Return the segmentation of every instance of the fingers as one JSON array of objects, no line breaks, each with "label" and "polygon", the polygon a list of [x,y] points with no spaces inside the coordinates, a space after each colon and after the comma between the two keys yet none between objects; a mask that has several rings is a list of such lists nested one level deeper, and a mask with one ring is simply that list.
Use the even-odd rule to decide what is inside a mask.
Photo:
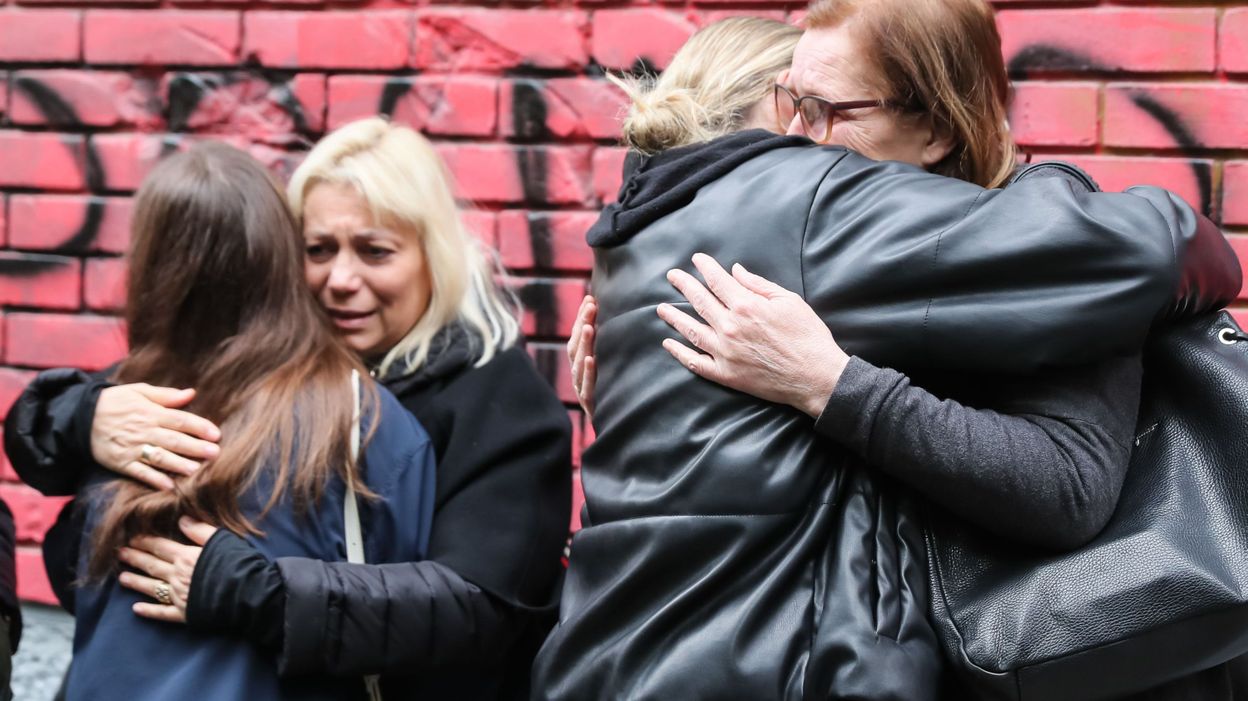
[{"label": "fingers", "polygon": [[118,556],[121,561],[129,566],[161,581],[167,581],[172,580],[174,569],[171,563],[154,556],[147,552],[127,547],[121,547],[118,552]]},{"label": "fingers", "polygon": [[735,308],[747,299],[749,295],[747,290],[743,289],[740,283],[736,280],[716,261],[708,255],[701,253],[697,253],[691,259],[705,280],[707,286],[716,297],[729,309]]},{"label": "fingers", "polygon": [[699,281],[690,274],[678,269],[674,269],[667,272],[667,279],[691,304],[696,312],[711,326],[718,328],[729,314],[728,309]]},{"label": "fingers", "polygon": [[181,517],[179,520],[179,528],[190,540],[200,546],[204,546],[208,541],[216,532],[218,528],[210,524],[194,520],[187,517]]},{"label": "fingers", "polygon": [[171,469],[174,464],[173,458],[180,457],[184,459],[177,464],[194,466],[183,474],[191,474],[200,467],[197,461],[211,460],[219,455],[219,448],[217,444],[196,438],[169,428],[153,427],[143,433],[144,443],[149,443],[161,450],[161,465],[148,462],[154,466],[165,467],[166,461]]},{"label": "fingers", "polygon": [[162,584],[168,585],[164,581],[141,575],[131,572],[122,572],[119,576],[118,580],[121,585],[154,600],[158,600],[157,587]]},{"label": "fingers", "polygon": [[175,486],[173,480],[165,473],[139,461],[135,460],[122,465],[118,472],[130,478],[159,490],[172,490]]},{"label": "fingers", "polygon": [[783,287],[749,271],[739,263],[735,263],[732,269],[732,275],[742,286],[751,291],[765,297],[771,298],[791,292]]},{"label": "fingers", "polygon": [[[215,451],[217,443],[220,439],[220,430],[211,422],[193,413],[175,409],[167,409],[160,412],[159,425],[165,428],[203,440]],[[215,457],[215,453],[204,458]]]},{"label": "fingers", "polygon": [[712,357],[698,353],[673,339],[665,339],[662,344],[665,349],[684,366],[692,372],[704,378],[715,381],[715,363]]},{"label": "fingers", "polygon": [[134,383],[131,387],[137,392],[151,401],[168,408],[175,408],[185,406],[193,400],[195,395],[195,390],[190,388],[186,389],[180,389],[150,385],[145,383]]},{"label": "fingers", "polygon": [[665,303],[659,305],[657,309],[658,316],[671,326],[696,347],[714,356],[718,354],[718,345],[715,331],[708,326],[700,323],[691,316],[671,305]]},{"label": "fingers", "polygon": [[570,337],[567,346],[567,354],[570,363],[574,362],[576,353],[580,346],[581,334],[583,328],[585,324],[584,319],[586,308],[590,303],[591,297],[587,295],[583,300],[578,310],[578,312],[570,333]]},{"label": "fingers", "polygon": [[131,548],[139,552],[153,555],[167,563],[173,564],[184,554],[186,550],[195,547],[183,545],[172,540],[157,536],[137,536],[132,538],[129,544]]},{"label": "fingers", "polygon": [[142,617],[150,619],[173,623],[186,623],[185,612],[175,606],[171,606],[139,602],[133,605],[132,609],[134,613]]}]

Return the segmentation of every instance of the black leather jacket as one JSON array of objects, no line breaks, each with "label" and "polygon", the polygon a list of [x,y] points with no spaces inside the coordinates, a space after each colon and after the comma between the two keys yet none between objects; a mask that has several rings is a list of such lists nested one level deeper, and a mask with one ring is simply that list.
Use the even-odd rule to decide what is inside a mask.
[{"label": "black leather jacket", "polygon": [[[1180,257],[1197,248],[1218,259],[1227,250],[1216,229],[1172,194],[1148,187],[1125,194],[1082,194],[1060,179],[1039,178],[1002,190],[987,190],[896,163],[876,163],[840,148],[794,148],[792,142],[749,132],[654,158],[624,184],[620,206],[608,210],[589,236],[597,249],[594,289],[599,301],[596,441],[584,456],[582,476],[590,524],[574,538],[559,623],[535,663],[535,699],[921,699],[936,697],[941,672],[940,653],[927,621],[922,539],[907,496],[861,469],[847,450],[818,437],[806,416],[703,381],[668,359],[659,342],[674,335],[653,310],[662,301],[690,308],[663,278],[669,268],[691,269],[690,254],[700,251],[747,268],[805,296],[849,353],[903,371],[1027,372],[1137,352],[1153,320],[1178,308],[1215,304],[1230,283],[1227,274],[1210,283],[1199,270],[1181,274]],[[648,214],[638,196],[659,190],[670,206]],[[660,170],[683,159],[692,167],[685,173]],[[1175,289],[1189,293],[1176,304]]]}]

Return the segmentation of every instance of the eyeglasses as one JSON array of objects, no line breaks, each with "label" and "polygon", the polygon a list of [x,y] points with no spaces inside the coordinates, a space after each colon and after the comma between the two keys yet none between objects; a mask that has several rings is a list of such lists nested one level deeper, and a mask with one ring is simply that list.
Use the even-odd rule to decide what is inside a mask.
[{"label": "eyeglasses", "polygon": [[889,107],[892,103],[886,100],[861,100],[834,102],[820,97],[810,95],[799,97],[783,86],[777,83],[774,90],[774,100],[780,131],[787,131],[795,113],[799,114],[808,136],[817,143],[825,143],[830,137],[835,116],[838,111],[872,107]]}]

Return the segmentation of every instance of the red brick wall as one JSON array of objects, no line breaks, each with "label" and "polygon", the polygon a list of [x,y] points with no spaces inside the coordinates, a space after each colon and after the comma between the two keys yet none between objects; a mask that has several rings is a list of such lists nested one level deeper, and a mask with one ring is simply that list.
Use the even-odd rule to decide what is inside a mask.
[{"label": "red brick wall", "polygon": [[[382,111],[422,129],[437,141],[458,181],[459,194],[475,203],[472,221],[513,270],[531,312],[525,322],[536,360],[571,407],[573,400],[560,341],[575,312],[592,259],[580,238],[598,208],[617,189],[622,152],[613,145],[621,99],[601,78],[602,70],[662,65],[696,27],[727,14],[750,13],[793,19],[802,3],[707,0],[630,4],[625,0],[510,2],[506,7],[349,0],[0,0],[0,305],[0,411],[36,370],[63,364],[98,369],[118,357],[124,345],[114,315],[120,303],[131,194],[155,160],[200,138],[227,138],[287,174],[308,142],[348,120]],[[1221,220],[1248,258],[1248,7],[1244,3],[997,0],[1006,56],[1019,88],[1012,120],[1018,139],[1032,154],[1067,158],[1089,169],[1108,190],[1144,182],[1169,187]],[[35,546],[59,505],[16,483],[8,464],[0,466],[0,493],[18,514],[20,589],[26,599],[49,600]]]}]

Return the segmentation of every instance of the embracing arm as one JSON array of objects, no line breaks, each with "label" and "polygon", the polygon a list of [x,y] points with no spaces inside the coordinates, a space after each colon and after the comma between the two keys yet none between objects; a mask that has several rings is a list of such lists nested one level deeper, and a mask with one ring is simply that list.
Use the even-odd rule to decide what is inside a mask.
[{"label": "embracing arm", "polygon": [[257,570],[250,575],[261,589],[277,572],[283,595],[267,599],[264,605],[281,608],[279,631],[246,630],[237,596],[212,596],[224,609],[196,611],[196,589],[249,588],[248,584],[229,579],[237,561],[196,575],[187,620],[239,620],[235,633],[280,641],[279,668],[286,675],[318,672],[347,675],[381,672],[405,673],[451,667],[473,660],[494,660],[511,651],[516,640],[541,622],[556,601],[560,556],[570,520],[570,429],[566,412],[521,349],[514,349],[456,379],[433,400],[446,410],[418,416],[433,437],[439,455],[437,496],[428,561],[362,565],[283,557],[267,571]]},{"label": "embracing arm", "polygon": [[[894,163],[875,163],[850,153],[830,168],[814,196],[802,250],[803,297],[811,303],[847,351],[875,364],[905,370],[949,370],[1025,372],[1057,364],[1078,364],[1140,349],[1152,323],[1186,301],[1186,312],[1214,310],[1237,294],[1241,277],[1229,245],[1210,222],[1176,196],[1157,188],[1137,187],[1122,193],[1087,192],[1058,177],[1026,179],[1001,190],[989,190]],[[1207,261],[1203,275],[1188,276],[1187,261]]]},{"label": "embracing arm", "polygon": [[91,374],[72,369],[56,369],[41,372],[22,393],[10,409],[5,420],[4,447],[9,460],[22,480],[46,496],[75,495],[91,461],[90,434],[96,403],[101,391],[111,385],[106,379],[108,371]]},{"label": "embracing arm", "polygon": [[1142,370],[1138,356],[1037,374],[1029,378],[979,378],[981,400],[994,408],[978,408],[935,396],[899,373],[851,358],[816,425],[816,431],[856,453],[874,468],[891,475],[962,518],[1010,539],[1056,549],[1075,549],[1095,536],[1111,518],[1126,474],[1139,402]]}]

